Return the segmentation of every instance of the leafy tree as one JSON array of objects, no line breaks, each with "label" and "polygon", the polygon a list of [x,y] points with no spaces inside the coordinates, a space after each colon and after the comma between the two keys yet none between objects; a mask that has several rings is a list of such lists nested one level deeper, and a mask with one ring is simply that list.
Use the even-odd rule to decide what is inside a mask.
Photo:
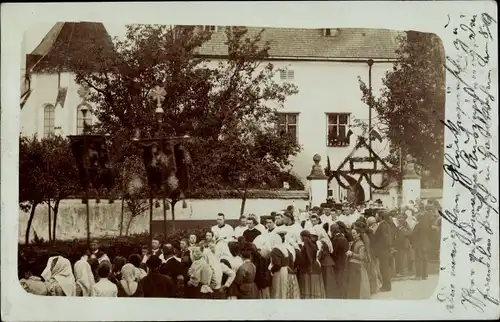
[{"label": "leafy tree", "polygon": [[244,213],[248,190],[252,188],[280,188],[282,175],[291,165],[289,156],[298,153],[300,149],[294,138],[279,135],[274,127],[264,126],[258,123],[250,122],[248,122],[253,124],[246,124],[236,131],[227,136],[223,142],[224,146],[217,150],[221,152],[218,156],[220,158],[212,164],[221,172],[221,181],[226,186],[235,189],[239,192],[242,201],[240,209],[240,216]]},{"label": "leafy tree", "polygon": [[444,50],[441,42],[437,35],[412,31],[408,31],[405,37],[400,37],[397,53],[399,57],[392,70],[387,72],[382,80],[383,86],[378,98],[374,92],[371,97],[369,88],[363,81],[359,80],[362,93],[362,100],[367,104],[371,102],[378,116],[378,120],[391,144],[391,163],[397,166],[401,165],[399,155],[405,156],[409,154],[413,156],[420,167],[424,186],[442,187],[443,171],[444,127],[440,120],[444,120],[445,90]]},{"label": "leafy tree", "polygon": [[25,212],[29,211],[29,217],[26,229],[25,238],[25,244],[29,243],[30,231],[36,208],[40,204],[44,201],[46,194],[46,185],[44,181],[45,180],[43,156],[43,149],[39,140],[35,137],[30,138],[26,137],[20,137],[19,162],[19,200],[20,208]]},{"label": "leafy tree", "polygon": [[19,168],[20,206],[23,211],[31,211],[26,229],[25,243],[29,243],[29,235],[36,208],[39,204],[46,203],[48,207],[49,240],[56,240],[56,229],[59,204],[61,200],[76,192],[74,188],[78,187],[76,167],[69,149],[69,143],[67,139],[59,136],[51,136],[47,138],[38,139],[37,136],[20,138]]},{"label": "leafy tree", "polygon": [[121,184],[122,182],[123,187],[122,208],[120,224],[120,236],[122,235],[124,218],[124,207],[130,214],[130,218],[126,225],[125,236],[127,236],[133,219],[142,214],[149,208],[148,195],[147,189],[145,186],[146,179],[144,166],[142,161],[139,156],[131,155],[133,156],[128,156],[120,166]]},{"label": "leafy tree", "polygon": [[[46,173],[46,193],[45,202],[48,206],[49,230],[49,240],[56,241],[56,235],[57,219],[60,201],[71,195],[79,192],[78,174],[76,164],[70,151],[69,139],[59,136],[52,135],[48,137],[41,139],[41,142]],[[52,228],[50,227],[51,221],[50,211],[53,212]]]},{"label": "leafy tree", "polygon": [[[225,32],[229,58],[215,66],[197,55],[200,47],[211,37],[211,33],[196,27],[148,25],[128,25],[125,40],[115,40],[115,56],[105,58],[104,68],[98,72],[89,73],[83,58],[75,66],[78,83],[93,89],[89,99],[97,106],[94,112],[98,119],[97,130],[119,138],[122,152],[134,150],[131,139],[137,134],[143,137],[155,136],[158,128],[154,113],[156,102],[149,97],[150,90],[158,84],[166,89],[166,97],[162,104],[164,112],[162,131],[167,135],[189,135],[194,138],[185,144],[192,157],[190,176],[193,189],[218,189],[239,186],[229,181],[225,168],[218,165],[229,162],[221,156],[238,157],[238,173],[245,172],[247,178],[264,177],[255,162],[255,156],[263,157],[262,148],[266,134],[274,145],[277,141],[277,136],[268,129],[257,135],[257,143],[247,144],[240,134],[251,132],[249,126],[254,123],[262,124],[271,121],[278,108],[282,107],[287,97],[298,92],[293,84],[277,84],[274,80],[278,71],[273,64],[264,62],[268,58],[269,44],[262,41],[262,31],[252,34],[246,28],[228,27]],[[279,169],[285,160],[298,149],[297,143],[275,144],[271,150],[272,157],[265,158],[267,168]],[[249,153],[247,157],[239,157],[242,147]],[[233,174],[231,180],[240,175]],[[280,152],[277,147],[285,147]]]}]

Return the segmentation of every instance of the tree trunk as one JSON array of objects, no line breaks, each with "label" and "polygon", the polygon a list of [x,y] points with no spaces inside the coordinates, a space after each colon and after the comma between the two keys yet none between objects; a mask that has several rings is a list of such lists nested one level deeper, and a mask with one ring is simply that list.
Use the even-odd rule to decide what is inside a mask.
[{"label": "tree trunk", "polygon": [[166,202],[168,202],[164,197],[163,200],[163,217],[164,231],[164,235],[163,240],[166,240],[167,236],[167,219]]},{"label": "tree trunk", "polygon": [[175,208],[177,201],[178,200],[172,200],[171,204],[172,216],[172,230],[174,234],[176,229],[175,224]]},{"label": "tree trunk", "polygon": [[38,204],[38,202],[33,202],[33,203],[31,207],[29,218],[27,225],[25,236],[25,244],[27,245],[29,244],[29,240],[30,232],[31,227],[35,212],[35,210]]},{"label": "tree trunk", "polygon": [[58,211],[60,202],[60,198],[55,201],[53,212],[53,226],[52,231],[53,237],[52,235],[52,240],[55,244],[56,240],[56,231],[57,223]]},{"label": "tree trunk", "polygon": [[126,227],[125,236],[128,236],[129,232],[129,230],[131,223],[134,218],[132,215],[128,222]]},{"label": "tree trunk", "polygon": [[51,202],[49,198],[46,202],[48,206],[48,239],[49,243],[52,239],[52,230],[51,213]]},{"label": "tree trunk", "polygon": [[246,202],[247,198],[248,190],[245,186],[245,189],[243,193],[241,205],[240,212],[240,216],[242,216],[244,214]]},{"label": "tree trunk", "polygon": [[123,227],[124,217],[125,199],[123,195],[122,197],[121,204],[121,212],[120,223],[120,227],[119,236],[122,236]]}]

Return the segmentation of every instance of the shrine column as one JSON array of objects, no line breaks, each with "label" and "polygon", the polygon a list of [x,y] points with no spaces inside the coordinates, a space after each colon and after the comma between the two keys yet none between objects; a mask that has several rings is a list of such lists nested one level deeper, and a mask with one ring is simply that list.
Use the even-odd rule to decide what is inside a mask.
[{"label": "shrine column", "polygon": [[310,192],[311,207],[318,206],[318,207],[327,200],[328,188],[328,178],[325,174],[323,169],[320,164],[321,157],[318,153],[313,156],[314,165],[313,165],[309,176],[306,177],[309,182]]},{"label": "shrine column", "polygon": [[410,201],[416,202],[417,199],[420,199],[421,195],[421,180],[420,175],[418,175],[415,169],[415,165],[414,160],[410,154],[406,158],[406,166],[404,170],[402,184],[402,201],[404,206],[410,204]]}]

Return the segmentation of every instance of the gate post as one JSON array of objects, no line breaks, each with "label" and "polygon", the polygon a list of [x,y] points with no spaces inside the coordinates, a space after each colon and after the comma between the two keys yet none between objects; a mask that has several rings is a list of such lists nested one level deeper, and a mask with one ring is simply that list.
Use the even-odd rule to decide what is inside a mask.
[{"label": "gate post", "polygon": [[308,177],[306,178],[309,182],[310,189],[310,193],[311,207],[318,206],[326,202],[328,193],[328,178],[325,174],[323,169],[320,164],[321,158],[320,154],[315,154],[313,157],[314,164]]},{"label": "gate post", "polygon": [[415,165],[413,157],[409,154],[406,158],[406,164],[403,175],[402,186],[402,199],[403,205],[410,205],[410,201],[416,202],[421,196],[421,180],[420,175],[418,175],[415,169]]}]

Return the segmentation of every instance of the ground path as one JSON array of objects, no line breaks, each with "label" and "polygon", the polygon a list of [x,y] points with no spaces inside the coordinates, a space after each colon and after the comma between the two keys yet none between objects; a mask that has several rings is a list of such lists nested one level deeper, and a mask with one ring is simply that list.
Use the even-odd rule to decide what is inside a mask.
[{"label": "ground path", "polygon": [[429,275],[429,277],[425,280],[414,280],[410,277],[397,279],[393,280],[392,284],[392,288],[390,292],[380,292],[371,297],[372,299],[383,300],[423,300],[428,298],[432,296],[438,284],[439,277],[437,274]]}]

